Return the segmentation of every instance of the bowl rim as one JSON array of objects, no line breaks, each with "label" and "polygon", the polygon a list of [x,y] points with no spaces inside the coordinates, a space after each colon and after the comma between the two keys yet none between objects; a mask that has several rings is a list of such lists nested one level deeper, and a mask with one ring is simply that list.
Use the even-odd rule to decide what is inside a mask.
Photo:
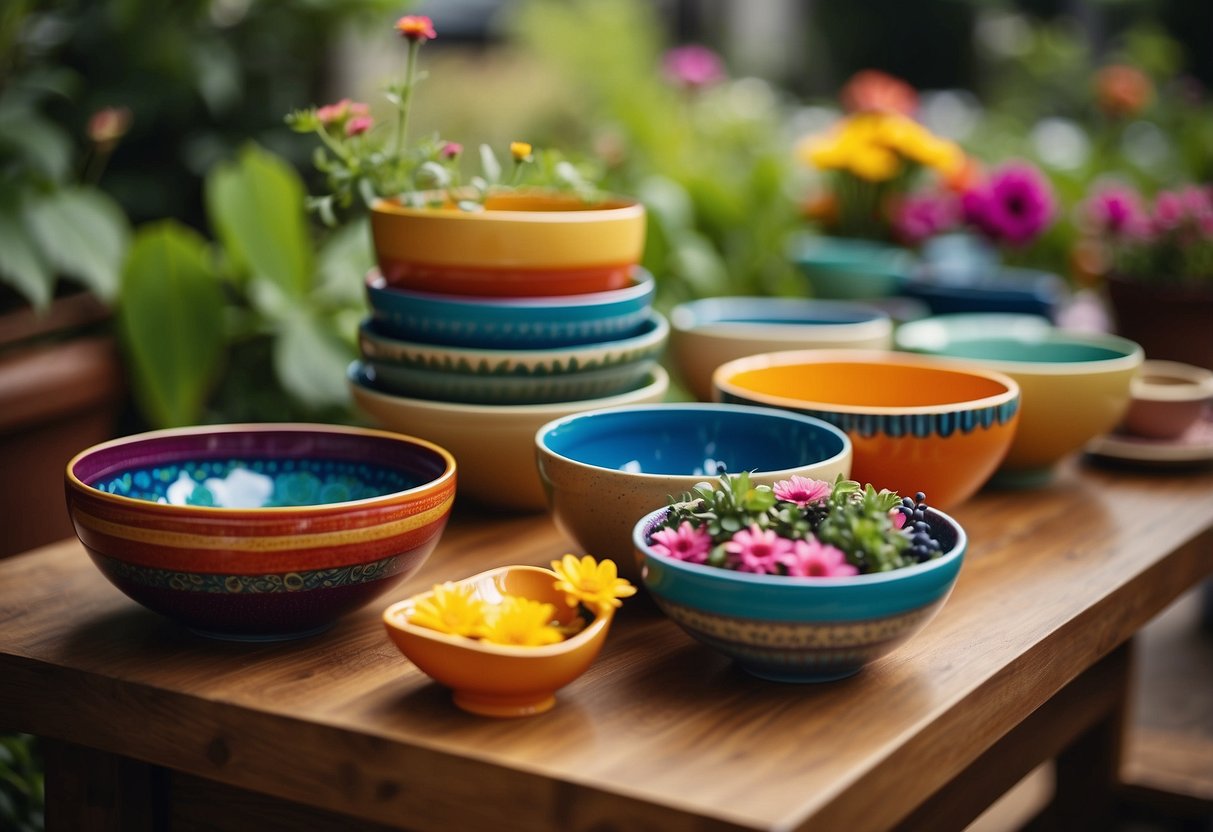
[{"label": "bowl rim", "polygon": [[928,507],[928,513],[937,517],[953,528],[957,535],[956,543],[939,557],[932,560],[893,570],[860,574],[844,577],[808,577],[751,573],[702,564],[693,563],[663,556],[653,551],[650,545],[643,539],[645,530],[659,516],[670,509],[668,505],[647,513],[634,525],[632,535],[633,546],[647,558],[655,558],[677,571],[684,571],[689,574],[761,587],[808,588],[818,589],[834,587],[857,587],[878,585],[896,582],[905,578],[947,568],[955,561],[963,557],[968,548],[968,538],[963,526],[950,515],[933,507]]},{"label": "bowl rim", "polygon": [[841,440],[841,449],[837,454],[819,461],[778,469],[749,471],[766,476],[785,474],[791,475],[808,466],[825,466],[835,464],[853,456],[852,442],[845,432],[822,419],[782,409],[750,405],[716,403],[669,402],[653,404],[641,404],[599,408],[570,414],[554,419],[540,427],[535,434],[535,443],[538,454],[558,459],[578,469],[596,472],[606,472],[646,480],[660,481],[675,478],[696,478],[700,480],[713,480],[712,475],[676,474],[663,474],[643,472],[633,473],[585,462],[555,451],[544,441],[550,432],[565,424],[582,418],[639,412],[684,413],[689,411],[714,413],[727,412],[800,423],[825,432]]},{"label": "bowl rim", "polygon": [[[894,344],[899,349],[956,361],[970,362],[1006,373],[1028,373],[1045,376],[1089,375],[1093,373],[1113,373],[1137,367],[1144,361],[1144,349],[1135,342],[1116,334],[1062,329],[1037,316],[1017,313],[957,313],[930,317],[905,323],[894,334]],[[1011,330],[1003,340],[1017,340],[1015,333],[1042,336],[1032,339],[1044,343],[1096,347],[1119,353],[1113,357],[1079,361],[1048,362],[1005,358],[981,358],[951,355],[926,349],[914,343],[914,335],[920,330],[927,330],[934,326],[945,330],[950,322],[969,325],[1006,323],[1011,325]],[[986,337],[955,339],[948,337],[946,342],[990,340]]]},{"label": "bowl rim", "polygon": [[633,283],[622,288],[574,295],[506,297],[443,294],[436,292],[422,292],[389,286],[378,265],[371,268],[364,279],[366,291],[402,302],[422,303],[465,313],[488,309],[499,314],[509,311],[558,311],[562,309],[582,309],[643,301],[655,292],[655,279],[651,272],[638,264],[633,269]]},{"label": "bowl rim", "polygon": [[[433,592],[433,587],[391,604],[383,612],[381,616],[386,627],[451,646],[491,655],[514,657],[548,657],[573,652],[595,638],[613,619],[614,609],[594,609],[594,619],[575,635],[555,644],[527,647],[515,645],[505,645],[448,634],[411,624],[403,617],[402,612]],[[491,578],[500,573],[512,571],[536,572],[550,576],[554,581],[560,578],[552,569],[530,565],[512,564],[492,568],[458,580],[444,582],[458,585]]]},{"label": "bowl rim", "polygon": [[530,365],[567,356],[602,354],[651,346],[656,347],[667,339],[670,331],[670,323],[660,312],[650,307],[646,311],[641,325],[647,328],[642,332],[622,338],[560,347],[544,347],[531,349],[485,348],[454,346],[405,340],[374,331],[375,316],[367,316],[359,325],[359,337],[388,344],[393,347],[454,360],[465,357],[469,360],[508,361],[513,365]]},{"label": "bowl rim", "polygon": [[[537,225],[550,225],[560,223],[641,220],[645,217],[645,206],[639,199],[613,194],[605,194],[602,199],[603,207],[591,207],[568,210],[529,211],[514,209],[486,208],[480,211],[444,210],[427,207],[414,207],[403,204],[398,197],[379,197],[372,202],[371,211],[387,216],[416,219],[487,223],[498,222],[523,223]],[[557,197],[570,202],[581,199],[573,193],[539,188],[517,190],[511,193],[495,194],[493,198],[536,197]],[[447,196],[441,191],[430,190],[418,192],[423,195],[429,194]]]},{"label": "bowl rim", "polygon": [[[891,316],[882,310],[856,302],[830,299],[740,296],[736,297],[703,298],[678,304],[671,309],[669,317],[672,332],[682,335],[694,335],[723,340],[754,341],[775,341],[797,334],[818,333],[836,338],[843,337],[857,340],[891,334],[894,328]],[[815,307],[863,316],[856,320],[822,321],[815,322],[777,319],[737,321],[712,315],[711,309],[727,306],[731,302],[754,304],[760,309],[795,307],[807,311]]]},{"label": "bowl rim", "polygon": [[[453,455],[440,445],[422,438],[382,429],[315,423],[283,422],[279,423],[237,423],[160,429],[116,438],[89,447],[75,454],[66,464],[65,477],[71,489],[115,505],[174,515],[203,516],[232,516],[320,514],[330,514],[336,510],[364,508],[437,491],[454,484],[457,464]],[[411,488],[356,500],[303,506],[278,506],[249,508],[167,504],[106,492],[87,484],[74,473],[75,465],[93,453],[142,441],[164,438],[222,433],[269,433],[273,432],[323,433],[346,436],[379,438],[421,447],[436,453],[446,463],[443,472],[433,479]]]},{"label": "bowl rim", "polygon": [[646,383],[641,387],[603,398],[528,405],[498,405],[468,404],[402,396],[389,393],[367,385],[364,379],[366,366],[362,360],[355,360],[348,365],[346,375],[347,385],[358,395],[366,396],[394,406],[406,406],[414,410],[435,413],[449,413],[454,410],[467,415],[531,415],[549,413],[553,415],[566,415],[569,410],[590,403],[600,403],[600,407],[609,406],[613,403],[626,404],[638,397],[650,395],[660,389],[664,395],[669,385],[669,373],[658,363],[653,364],[646,373]]},{"label": "bowl rim", "polygon": [[[1148,402],[1172,402],[1181,403],[1196,402],[1213,397],[1213,370],[1181,362],[1162,360],[1144,360],[1131,383],[1131,397],[1133,401]],[[1152,375],[1164,375],[1179,379],[1180,383],[1172,385],[1151,383],[1145,376]]]},{"label": "bowl rim", "polygon": [[[735,395],[757,404],[790,409],[868,415],[920,415],[997,407],[1020,398],[1020,386],[1011,376],[998,370],[966,363],[960,360],[892,351],[832,349],[801,349],[763,353],[732,360],[719,366],[711,376],[714,392]],[[980,377],[1004,386],[1004,391],[979,399],[910,406],[851,405],[774,395],[746,390],[731,384],[729,380],[738,373],[780,366],[827,363],[865,365],[876,363],[950,372]]]}]

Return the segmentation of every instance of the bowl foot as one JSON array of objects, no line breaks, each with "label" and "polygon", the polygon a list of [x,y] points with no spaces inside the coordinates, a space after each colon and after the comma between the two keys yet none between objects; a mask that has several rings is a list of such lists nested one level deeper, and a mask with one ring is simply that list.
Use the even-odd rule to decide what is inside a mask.
[{"label": "bowl foot", "polygon": [[542,694],[538,696],[520,696],[514,697],[477,694],[464,691],[454,691],[453,696],[454,704],[461,709],[477,715],[496,717],[522,717],[543,713],[551,709],[555,703],[555,696],[551,694]]},{"label": "bowl foot", "polygon": [[207,638],[218,640],[251,643],[268,643],[286,641],[309,637],[326,631],[334,625],[332,621],[319,626],[303,630],[279,633],[247,633],[214,631],[196,627],[187,627],[192,633]]},{"label": "bowl foot", "polygon": [[814,670],[810,669],[798,669],[779,670],[766,667],[754,667],[741,664],[742,669],[752,675],[769,681],[785,683],[818,683],[835,681],[850,677],[858,673],[861,667]]}]

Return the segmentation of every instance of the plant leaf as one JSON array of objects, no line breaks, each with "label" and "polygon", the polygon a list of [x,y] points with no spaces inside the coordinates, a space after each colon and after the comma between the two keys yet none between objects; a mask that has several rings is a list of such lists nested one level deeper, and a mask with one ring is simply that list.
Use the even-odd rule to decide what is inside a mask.
[{"label": "plant leaf", "polygon": [[196,232],[173,221],[167,221],[144,227],[136,234],[124,270],[119,317],[120,331],[134,371],[135,396],[146,417],[158,427],[168,427],[197,423],[224,351],[223,328],[223,297],[207,244]]},{"label": "plant leaf", "polygon": [[62,274],[76,278],[104,300],[112,300],[116,293],[130,236],[126,218],[119,205],[102,192],[92,189],[77,187],[56,191],[26,203],[25,208],[26,223],[49,264]]},{"label": "plant leaf", "polygon": [[494,185],[500,182],[502,171],[501,166],[494,152],[490,146],[486,144],[481,144],[479,148],[481,164],[481,168],[483,177],[490,185]]},{"label": "plant leaf", "polygon": [[38,116],[27,110],[17,108],[7,112],[0,122],[0,148],[9,147],[15,149],[28,165],[49,181],[58,183],[66,180],[71,166],[72,150],[71,141],[63,130],[53,123]]},{"label": "plant leaf", "polygon": [[241,152],[237,161],[218,164],[207,177],[205,185],[207,210],[211,226],[234,260],[255,276],[271,280],[290,296],[301,297],[310,289],[313,272],[313,254],[306,221],[305,193],[302,181],[294,169],[279,157],[254,145],[248,145]]},{"label": "plant leaf", "polygon": [[38,310],[44,309],[49,303],[52,295],[54,276],[36,248],[15,210],[8,206],[0,204],[0,282],[6,283],[28,300]]},{"label": "plant leaf", "polygon": [[294,313],[287,316],[274,342],[273,359],[276,375],[286,391],[308,407],[319,408],[328,405],[347,405],[348,391],[345,382],[346,369],[355,356],[354,351],[342,343],[315,318],[302,309],[296,309]]},{"label": "plant leaf", "polygon": [[319,282],[318,293],[321,298],[343,305],[356,305],[362,309],[364,305],[364,280],[369,270],[373,267],[375,258],[367,218],[359,218],[335,230],[325,241],[320,250],[317,265]]}]

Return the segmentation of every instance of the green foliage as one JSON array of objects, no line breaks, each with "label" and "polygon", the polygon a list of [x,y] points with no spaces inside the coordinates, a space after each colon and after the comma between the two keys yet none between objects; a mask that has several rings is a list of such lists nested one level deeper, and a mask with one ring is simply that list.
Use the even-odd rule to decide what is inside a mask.
[{"label": "green foliage", "polygon": [[204,421],[309,419],[340,421],[350,418],[343,372],[355,354],[354,333],[363,309],[362,280],[371,263],[368,229],[363,223],[352,224],[329,236],[316,252],[307,228],[303,185],[297,174],[279,158],[255,146],[247,146],[233,162],[215,167],[206,182],[207,206],[218,240],[214,245],[176,223],[161,223],[139,229],[124,276],[120,307],[121,334],[133,368],[136,397],[149,421],[159,427]]},{"label": "green foliage", "polygon": [[45,803],[43,768],[36,740],[33,736],[22,734],[0,734],[0,828],[14,832],[40,832],[44,827]]}]

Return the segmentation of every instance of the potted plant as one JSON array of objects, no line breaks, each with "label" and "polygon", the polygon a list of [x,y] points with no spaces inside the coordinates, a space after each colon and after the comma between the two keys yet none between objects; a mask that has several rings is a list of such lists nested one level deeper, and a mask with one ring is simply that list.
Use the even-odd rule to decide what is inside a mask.
[{"label": "potted plant", "polygon": [[317,167],[326,177],[331,192],[312,201],[325,220],[335,223],[337,213],[363,205],[370,213],[373,242],[380,271],[389,286],[413,290],[477,296],[544,296],[606,291],[628,286],[644,246],[645,214],[639,202],[599,194],[577,167],[554,153],[538,153],[525,141],[510,144],[510,169],[504,168],[490,146],[480,146],[480,173],[464,181],[461,173],[462,145],[435,136],[411,146],[408,137],[410,103],[419,80],[418,59],[422,46],[437,36],[429,17],[408,15],[397,20],[395,29],[408,45],[404,78],[386,91],[395,108],[394,124],[386,134],[380,132],[367,104],[347,100],[294,113],[287,120],[296,131],[315,134],[323,143],[316,156]]},{"label": "potted plant", "polygon": [[776,681],[827,681],[852,675],[920,630],[944,603],[956,579],[967,543],[963,529],[945,514],[927,506],[922,492],[911,498],[839,478],[833,483],[795,476],[770,486],[754,485],[745,472],[698,488],[638,521],[632,537],[643,566],[644,583],[660,607],[691,636],[735,659],[747,672]]},{"label": "potted plant", "polygon": [[916,97],[911,87],[882,73],[861,73],[844,88],[842,98],[850,112],[825,133],[810,135],[800,142],[796,151],[803,162],[824,175],[823,187],[806,209],[828,237],[801,237],[794,242],[792,256],[818,296],[852,298],[894,295],[908,278],[914,260],[897,235],[896,216],[923,171],[930,171],[945,180],[953,180],[966,171],[966,157],[956,144],[938,137],[912,118]]},{"label": "potted plant", "polygon": [[1160,192],[1148,203],[1138,191],[1122,183],[1099,183],[1083,206],[1084,230],[1101,255],[1107,294],[1117,332],[1142,345],[1148,359],[1171,360],[1213,369],[1213,339],[1209,338],[1208,326],[1213,319],[1213,195],[1209,187],[1192,184]]}]

